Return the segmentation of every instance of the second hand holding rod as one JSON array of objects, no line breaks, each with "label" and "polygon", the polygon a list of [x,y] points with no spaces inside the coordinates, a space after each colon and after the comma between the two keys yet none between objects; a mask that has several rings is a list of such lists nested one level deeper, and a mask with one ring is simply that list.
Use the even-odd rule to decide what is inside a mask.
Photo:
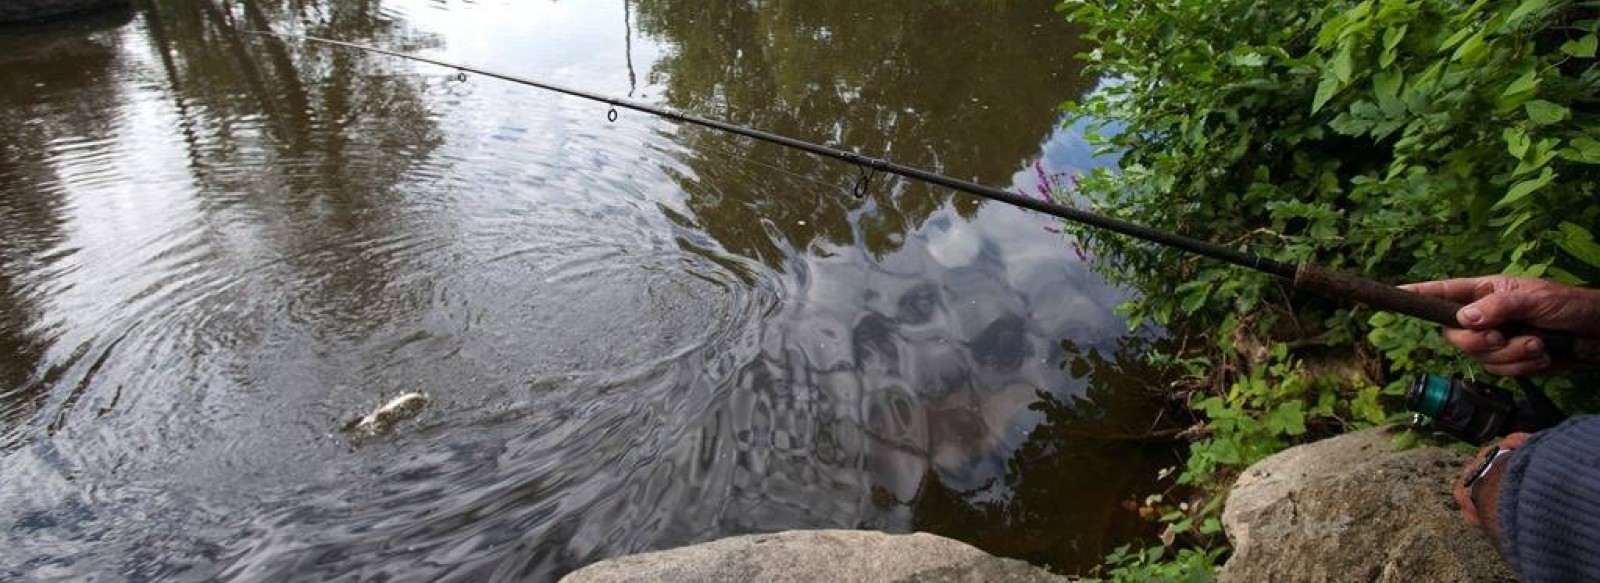
[{"label": "second hand holding rod", "polygon": [[[1461,328],[1456,315],[1463,305],[1444,299],[1415,293],[1365,277],[1327,269],[1309,263],[1291,264],[1243,252],[1205,241],[1034,198],[861,154],[642,103],[437,59],[348,42],[305,35],[296,36],[265,32],[254,33],[283,40],[295,39],[375,53],[481,75],[645,113],[688,124],[706,127],[842,161],[874,171],[902,176],[1054,216],[1058,218],[1114,232],[1273,275],[1292,282],[1294,288],[1346,299],[1380,310],[1407,315],[1449,327]],[[1576,352],[1575,339],[1570,333],[1518,327],[1511,335],[1536,335],[1542,339],[1549,354],[1556,358],[1570,357]]]}]

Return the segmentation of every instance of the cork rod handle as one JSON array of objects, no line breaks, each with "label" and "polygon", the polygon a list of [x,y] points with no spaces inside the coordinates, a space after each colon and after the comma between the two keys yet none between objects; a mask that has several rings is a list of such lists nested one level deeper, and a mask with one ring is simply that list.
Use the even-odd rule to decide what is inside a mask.
[{"label": "cork rod handle", "polygon": [[1456,315],[1463,305],[1445,299],[1414,293],[1370,279],[1341,272],[1329,270],[1308,264],[1300,264],[1292,284],[1298,289],[1317,292],[1337,298],[1346,298],[1381,310],[1408,315],[1449,327],[1461,327]]},{"label": "cork rod handle", "polygon": [[[1461,327],[1456,315],[1463,305],[1448,300],[1411,292],[1367,278],[1325,269],[1308,264],[1300,264],[1297,269],[1293,283],[1295,288],[1349,299],[1382,310],[1411,316],[1449,327]],[[1535,335],[1542,339],[1549,354],[1558,359],[1586,357],[1579,352],[1586,352],[1594,347],[1593,341],[1584,343],[1585,350],[1581,351],[1574,336],[1570,333],[1515,326],[1503,331],[1507,337],[1522,335]]]}]

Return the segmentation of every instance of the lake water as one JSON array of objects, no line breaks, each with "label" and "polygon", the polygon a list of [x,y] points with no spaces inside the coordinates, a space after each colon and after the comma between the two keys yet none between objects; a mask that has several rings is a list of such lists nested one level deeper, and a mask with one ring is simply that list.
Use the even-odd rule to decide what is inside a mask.
[{"label": "lake water", "polygon": [[[403,50],[719,118],[1036,195],[1042,184],[1103,163],[1061,119],[1057,104],[1093,88],[1072,57],[1085,48],[1048,2],[628,0],[296,1],[151,0],[131,12],[43,27],[0,29],[0,579],[41,580],[548,580],[602,558],[740,534],[807,527],[932,531],[1070,573],[1092,567],[1108,548],[1151,533],[1127,504],[1157,490],[1156,471],[1179,460],[1172,447],[1129,440],[1155,423],[1158,405],[1141,396],[1162,383],[1139,364],[1143,344],[1111,310],[1126,294],[1103,283],[1051,219],[881,175],[856,199],[858,168],[628,111],[608,123],[607,106],[395,58],[255,36],[253,30],[311,34]],[[388,434],[365,438],[340,431],[347,421],[411,390],[430,397],[421,414]]]}]

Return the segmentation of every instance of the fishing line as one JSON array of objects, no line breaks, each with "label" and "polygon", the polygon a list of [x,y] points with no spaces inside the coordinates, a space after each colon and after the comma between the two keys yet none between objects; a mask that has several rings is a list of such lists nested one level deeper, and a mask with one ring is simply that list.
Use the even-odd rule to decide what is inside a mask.
[{"label": "fishing line", "polygon": [[840,194],[855,194],[854,190],[830,181],[800,173],[777,165],[765,162],[753,155],[748,153],[734,152],[735,146],[717,142],[701,141],[696,143],[696,148],[705,147],[709,150],[722,150],[711,152],[729,158],[737,158],[743,162],[759,166],[782,174],[800,181],[806,182],[823,189]]},{"label": "fishing line", "polygon": [[637,102],[433,58],[314,36],[279,35],[271,32],[254,33],[286,40],[301,40],[397,57],[530,86],[606,104],[612,107],[638,111],[680,122],[712,128],[758,140],[784,146],[878,171],[907,177],[1035,211],[1207,256],[1226,262],[1268,272],[1287,278],[1295,278],[1296,266],[1192,238],[1020,195],[1003,190],[840,149]]},{"label": "fishing line", "polygon": [[[1453,327],[1461,327],[1455,315],[1463,305],[1445,299],[1426,296],[1360,276],[1328,269],[1309,263],[1294,264],[1283,262],[1175,233],[1160,230],[1098,214],[853,152],[651,105],[457,63],[365,45],[306,35],[282,35],[268,31],[250,32],[284,41],[296,40],[391,56],[455,70],[461,75],[472,73],[610,105],[607,117],[614,121],[617,108],[638,111],[678,122],[710,128],[852,164],[865,171],[852,192],[863,192],[875,174],[891,174],[951,189],[1192,253],[1290,280],[1294,287]],[[1522,328],[1519,333],[1540,335],[1552,356],[1572,355],[1576,347],[1572,334]]]}]

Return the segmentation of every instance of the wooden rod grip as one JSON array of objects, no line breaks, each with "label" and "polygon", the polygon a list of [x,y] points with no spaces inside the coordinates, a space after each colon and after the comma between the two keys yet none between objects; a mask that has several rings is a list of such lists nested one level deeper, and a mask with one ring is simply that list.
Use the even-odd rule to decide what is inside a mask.
[{"label": "wooden rod grip", "polygon": [[1461,326],[1455,314],[1464,306],[1452,301],[1411,292],[1367,278],[1325,269],[1309,264],[1300,264],[1297,269],[1293,284],[1295,288],[1324,294],[1337,298],[1346,298],[1380,310],[1404,314],[1446,326],[1457,328]]},{"label": "wooden rod grip", "polygon": [[[1352,300],[1380,310],[1408,315],[1453,328],[1462,328],[1456,315],[1463,305],[1447,300],[1411,292],[1367,278],[1336,271],[1328,270],[1309,264],[1300,264],[1297,269],[1293,284],[1295,288]],[[1570,333],[1512,325],[1501,329],[1506,338],[1527,335],[1537,336],[1544,342],[1546,352],[1556,359],[1576,359],[1583,362],[1600,362],[1600,341],[1576,338]]]}]

